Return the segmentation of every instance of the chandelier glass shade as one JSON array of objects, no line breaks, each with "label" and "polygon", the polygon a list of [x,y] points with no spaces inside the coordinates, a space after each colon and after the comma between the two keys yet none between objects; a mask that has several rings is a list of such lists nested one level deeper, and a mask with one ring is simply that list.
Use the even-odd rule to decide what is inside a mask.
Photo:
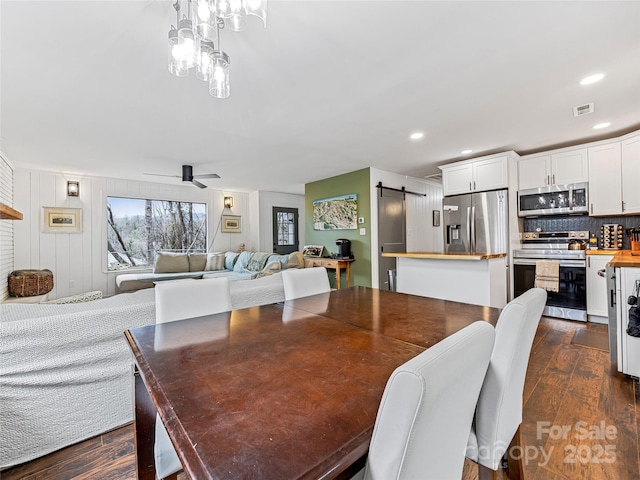
[{"label": "chandelier glass shade", "polygon": [[[267,0],[177,0],[173,6],[177,13],[176,23],[177,27],[171,26],[168,36],[168,69],[171,74],[180,77],[188,76],[189,70],[194,69],[197,78],[209,83],[209,93],[216,98],[227,98],[230,93],[229,72],[230,58],[220,47],[220,31],[226,27],[233,31],[245,30],[247,23],[247,16],[252,15],[259,17],[266,28],[266,8]],[[187,14],[180,17],[181,3],[186,6]]]}]

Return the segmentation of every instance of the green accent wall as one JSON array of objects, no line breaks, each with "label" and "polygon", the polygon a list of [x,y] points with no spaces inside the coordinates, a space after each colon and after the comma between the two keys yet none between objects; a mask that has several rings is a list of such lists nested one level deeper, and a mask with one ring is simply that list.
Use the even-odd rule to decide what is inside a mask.
[{"label": "green accent wall", "polygon": [[[356,261],[351,264],[351,285],[372,287],[371,272],[371,260],[370,177],[370,168],[361,170],[307,184],[305,186],[305,213],[306,217],[305,236],[307,245],[325,245],[325,255],[337,252],[336,240],[341,237],[351,240],[351,248]],[[358,211],[358,217],[364,217],[364,224],[358,224],[355,230],[341,230],[317,231],[313,229],[313,201],[319,199],[357,193]],[[359,228],[366,228],[366,235],[359,235]],[[343,274],[342,283],[346,282]]]}]

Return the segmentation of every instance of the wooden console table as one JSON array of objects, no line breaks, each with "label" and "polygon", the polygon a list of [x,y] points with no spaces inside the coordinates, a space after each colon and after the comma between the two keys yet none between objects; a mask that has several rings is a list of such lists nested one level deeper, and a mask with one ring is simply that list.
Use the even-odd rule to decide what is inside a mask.
[{"label": "wooden console table", "polygon": [[344,259],[322,258],[305,257],[305,267],[324,267],[336,271],[336,288],[340,289],[341,270],[344,269],[346,273],[346,284],[347,288],[350,287],[350,264],[356,260],[354,259]]}]

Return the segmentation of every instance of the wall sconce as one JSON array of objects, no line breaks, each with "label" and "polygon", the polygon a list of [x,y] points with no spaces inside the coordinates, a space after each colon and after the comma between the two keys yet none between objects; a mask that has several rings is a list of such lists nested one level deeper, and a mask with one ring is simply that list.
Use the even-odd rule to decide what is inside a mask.
[{"label": "wall sconce", "polygon": [[77,181],[67,181],[67,195],[70,196],[75,196],[75,197],[79,196],[79,182]]},{"label": "wall sconce", "polygon": [[224,206],[225,208],[229,208],[233,207],[233,197],[229,196],[225,196],[224,199]]}]

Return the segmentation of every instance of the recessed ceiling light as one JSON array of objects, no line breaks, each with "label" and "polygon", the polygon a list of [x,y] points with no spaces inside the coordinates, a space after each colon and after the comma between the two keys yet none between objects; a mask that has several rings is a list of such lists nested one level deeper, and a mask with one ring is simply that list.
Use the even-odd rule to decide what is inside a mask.
[{"label": "recessed ceiling light", "polygon": [[424,137],[424,133],[420,132],[415,132],[411,134],[410,137],[413,140],[418,140]]},{"label": "recessed ceiling light", "polygon": [[607,127],[611,125],[611,123],[609,122],[605,122],[603,123],[597,124],[593,126],[593,129],[602,129]]},{"label": "recessed ceiling light", "polygon": [[581,86],[582,85],[589,85],[597,82],[601,80],[604,76],[604,74],[600,73],[597,74],[591,75],[584,78],[580,81]]},{"label": "recessed ceiling light", "polygon": [[466,150],[461,151],[461,154],[465,155],[469,154],[473,152],[473,150],[468,149]]}]

